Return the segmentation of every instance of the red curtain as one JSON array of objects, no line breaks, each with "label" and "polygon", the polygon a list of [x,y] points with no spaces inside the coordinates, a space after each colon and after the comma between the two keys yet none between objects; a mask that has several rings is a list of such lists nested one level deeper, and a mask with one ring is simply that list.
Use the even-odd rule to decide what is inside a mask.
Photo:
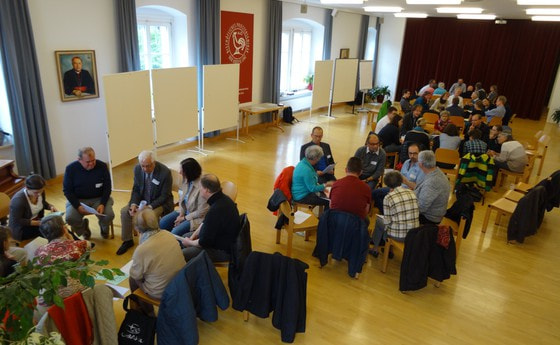
[{"label": "red curtain", "polygon": [[396,94],[400,94],[403,89],[417,90],[426,84],[430,78],[445,82],[448,89],[459,78],[463,78],[468,86],[480,81],[488,93],[490,85],[497,84],[500,94],[506,96],[512,111],[520,117],[538,120],[544,108],[548,103],[560,60],[560,23],[546,22],[534,22],[526,20],[508,20],[506,25],[498,25],[491,21],[477,21],[459,20],[452,18],[429,18],[425,19],[407,19]]}]

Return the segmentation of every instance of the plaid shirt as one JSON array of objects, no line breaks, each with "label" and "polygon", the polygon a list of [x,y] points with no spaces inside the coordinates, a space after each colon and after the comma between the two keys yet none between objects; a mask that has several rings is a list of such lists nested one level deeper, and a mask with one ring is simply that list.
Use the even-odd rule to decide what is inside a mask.
[{"label": "plaid shirt", "polygon": [[399,186],[392,191],[385,197],[383,202],[384,212],[384,222],[386,226],[387,235],[398,238],[405,238],[408,231],[419,226],[419,209],[417,199],[415,193],[409,189],[404,188]]},{"label": "plaid shirt", "polygon": [[479,156],[477,155],[485,154],[487,151],[487,144],[483,141],[479,139],[472,139],[474,140],[469,140],[465,142],[463,151],[463,155],[469,153]]}]

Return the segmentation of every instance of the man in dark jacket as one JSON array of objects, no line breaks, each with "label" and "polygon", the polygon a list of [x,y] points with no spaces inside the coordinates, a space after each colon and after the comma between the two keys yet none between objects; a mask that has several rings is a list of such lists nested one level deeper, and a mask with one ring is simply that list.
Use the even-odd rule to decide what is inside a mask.
[{"label": "man in dark jacket", "polygon": [[300,153],[300,162],[305,156],[305,150],[309,147],[313,145],[319,145],[323,150],[324,155],[313,167],[317,173],[318,177],[318,183],[321,184],[325,183],[329,181],[335,181],[336,179],[334,175],[334,167],[326,172],[324,174],[323,170],[329,166],[335,163],[329,144],[321,141],[323,136],[323,128],[317,126],[312,129],[311,137],[311,141],[301,146]]}]

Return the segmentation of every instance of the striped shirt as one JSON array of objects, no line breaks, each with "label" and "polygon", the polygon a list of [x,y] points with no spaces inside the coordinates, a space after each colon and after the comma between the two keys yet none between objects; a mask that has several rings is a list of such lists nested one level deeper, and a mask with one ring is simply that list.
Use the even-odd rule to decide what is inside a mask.
[{"label": "striped shirt", "polygon": [[404,188],[399,186],[392,191],[385,197],[383,202],[384,212],[384,222],[386,225],[387,234],[392,237],[399,238],[405,238],[408,231],[419,226],[419,209],[417,199],[415,193],[409,189]]}]

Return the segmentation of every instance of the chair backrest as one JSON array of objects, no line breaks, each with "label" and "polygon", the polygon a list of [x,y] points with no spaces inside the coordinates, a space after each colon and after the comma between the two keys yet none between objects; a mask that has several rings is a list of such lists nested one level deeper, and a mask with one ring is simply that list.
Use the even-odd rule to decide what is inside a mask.
[{"label": "chair backrest", "polygon": [[9,214],[10,198],[6,193],[0,192],[0,219],[7,217]]},{"label": "chair backrest", "polygon": [[422,116],[426,121],[429,124],[435,124],[439,119],[439,115],[435,113],[429,112],[427,112],[422,115]]},{"label": "chair backrest", "polygon": [[293,226],[293,222],[294,212],[291,205],[288,201],[285,201],[280,204],[280,209],[279,207],[280,214],[284,215],[288,220],[288,226],[294,227]]},{"label": "chair backrest", "polygon": [[451,219],[446,217],[442,218],[441,225],[446,225],[450,226],[453,230],[453,233],[456,237],[455,244],[456,242],[456,257],[458,257],[461,244],[466,223],[466,218],[462,216],[461,216],[459,224]]},{"label": "chair backrest", "polygon": [[493,117],[488,124],[489,127],[500,125],[502,124],[502,118],[500,117]]},{"label": "chair backrest", "polygon": [[456,150],[447,149],[443,148],[438,148],[435,152],[436,162],[456,165],[460,163],[460,156],[458,151]]},{"label": "chair backrest", "polygon": [[464,118],[460,116],[450,116],[449,119],[449,121],[459,128],[461,129],[465,127]]},{"label": "chair backrest", "polygon": [[237,193],[237,187],[233,182],[229,181],[223,181],[221,184],[222,192],[235,202],[236,201]]},{"label": "chair backrest", "polygon": [[177,170],[173,169],[169,169],[171,170],[172,180],[172,186],[173,190],[178,190],[181,188],[183,179],[182,177]]},{"label": "chair backrest", "polygon": [[377,126],[377,122],[372,122],[371,125],[371,132],[375,132],[376,126]]},{"label": "chair backrest", "polygon": [[396,108],[398,111],[400,115],[402,112],[402,108],[400,102],[396,101],[393,101],[392,104],[392,106]]},{"label": "chair backrest", "polygon": [[527,163],[523,172],[523,180],[524,182],[528,182],[529,180],[529,178],[532,173],[536,157],[535,155],[528,155],[528,163]]},{"label": "chair backrest", "polygon": [[544,134],[538,139],[538,143],[543,146],[544,150],[546,150],[551,140],[551,137],[548,135]]}]

